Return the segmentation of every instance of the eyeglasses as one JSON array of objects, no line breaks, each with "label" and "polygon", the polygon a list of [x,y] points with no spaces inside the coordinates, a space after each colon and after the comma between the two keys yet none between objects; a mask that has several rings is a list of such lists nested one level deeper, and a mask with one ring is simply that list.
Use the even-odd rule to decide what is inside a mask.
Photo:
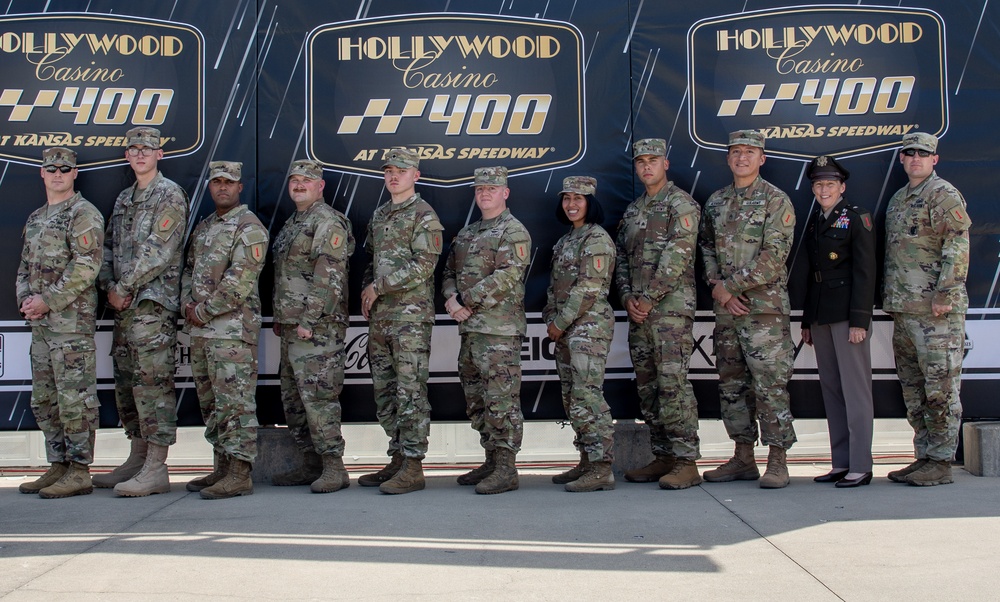
[{"label": "eyeglasses", "polygon": [[136,157],[140,155],[140,154],[144,157],[148,157],[154,154],[156,149],[154,149],[147,147],[137,148],[139,147],[128,147],[127,152],[128,156],[132,157]]},{"label": "eyeglasses", "polygon": [[45,171],[49,173],[55,173],[58,171],[61,173],[66,174],[70,172],[76,168],[64,165],[59,166],[51,165],[45,167]]},{"label": "eyeglasses", "polygon": [[931,156],[933,154],[929,151],[920,149],[907,149],[902,151],[903,156],[912,157],[915,155],[919,155],[919,157],[924,158]]}]

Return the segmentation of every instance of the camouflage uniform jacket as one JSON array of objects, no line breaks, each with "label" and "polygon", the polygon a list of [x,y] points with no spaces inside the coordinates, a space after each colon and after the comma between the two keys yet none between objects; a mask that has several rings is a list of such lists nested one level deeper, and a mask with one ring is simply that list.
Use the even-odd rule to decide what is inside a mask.
[{"label": "camouflage uniform jacket", "polygon": [[444,271],[442,293],[446,299],[457,292],[461,294],[463,305],[473,311],[472,316],[458,325],[461,333],[470,332],[508,336],[524,335],[526,331],[526,319],[524,307],[524,279],[530,256],[531,239],[527,229],[506,209],[499,216],[488,220],[480,220],[463,228],[453,240]]},{"label": "camouflage uniform jacket", "polygon": [[31,295],[40,295],[50,309],[49,313],[36,323],[61,334],[94,334],[96,327],[96,313],[97,295],[95,280],[101,264],[104,222],[101,213],[77,192],[72,198],[55,205],[46,205],[37,209],[29,216],[24,229],[22,253],[16,280],[16,290],[18,306]]},{"label": "camouflage uniform jacket", "polygon": [[348,319],[348,262],[355,248],[352,225],[348,218],[320,199],[306,210],[295,212],[286,222],[274,242],[273,249],[275,266],[274,275],[273,314],[276,323],[295,325],[311,330],[322,320],[330,320],[347,325]]},{"label": "camouflage uniform jacket", "polygon": [[695,279],[695,260],[700,211],[699,205],[687,193],[668,181],[655,196],[642,195],[627,207],[619,225],[617,235],[617,255],[615,279],[622,304],[631,298],[647,300],[661,314],[694,317],[696,306]]},{"label": "camouflage uniform jacket", "polygon": [[172,311],[179,311],[180,286],[184,237],[187,223],[188,197],[181,187],[158,172],[145,190],[137,194],[137,183],[123,190],[116,199],[104,241],[104,258],[98,280],[100,287],[106,291],[114,290],[122,297],[133,295],[132,308],[136,307],[141,300],[149,299]]},{"label": "camouflage uniform jacket", "polygon": [[886,236],[883,309],[887,312],[922,314],[932,314],[931,304],[952,305],[952,312],[964,314],[968,307],[966,284],[970,254],[969,230],[971,221],[966,209],[966,201],[955,187],[933,173],[913,190],[904,185],[891,199],[886,212]]},{"label": "camouflage uniform jacket", "polygon": [[416,193],[401,204],[386,203],[376,209],[369,224],[364,248],[370,259],[363,278],[363,287],[373,283],[378,297],[370,313],[370,321],[386,320],[410,322],[434,322],[433,276],[442,247],[443,228],[434,209]]},{"label": "camouflage uniform jacket", "polygon": [[200,327],[186,322],[185,329],[192,336],[243,341],[252,344],[257,343],[261,322],[261,305],[257,284],[267,250],[267,231],[255,214],[244,205],[238,205],[222,216],[213,213],[202,220],[194,230],[182,277],[182,306],[195,302],[195,314],[206,324]]},{"label": "camouflage uniform jacket", "polygon": [[[787,288],[787,273],[786,262],[794,237],[795,213],[788,195],[759,176],[741,195],[731,184],[713,194],[706,203],[699,242],[705,263],[705,280],[722,279],[726,290],[735,295],[742,295],[749,299],[747,305],[751,314],[789,314],[790,310]],[[729,313],[721,304],[715,303],[716,314]]]},{"label": "camouflage uniform jacket", "polygon": [[574,228],[557,242],[553,249],[550,285],[547,292],[547,302],[542,313],[544,323],[552,323],[561,331],[572,331],[572,336],[610,343],[613,334],[614,318],[608,297],[615,258],[615,246],[610,236],[600,225],[586,223],[578,228]]}]

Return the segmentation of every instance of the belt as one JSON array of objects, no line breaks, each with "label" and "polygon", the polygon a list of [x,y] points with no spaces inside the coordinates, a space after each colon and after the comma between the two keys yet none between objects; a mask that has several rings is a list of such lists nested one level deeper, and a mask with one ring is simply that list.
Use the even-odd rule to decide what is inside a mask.
[{"label": "belt", "polygon": [[851,275],[851,270],[847,269],[837,269],[833,270],[817,271],[813,272],[813,277],[815,282],[819,283],[830,279],[847,277]]}]

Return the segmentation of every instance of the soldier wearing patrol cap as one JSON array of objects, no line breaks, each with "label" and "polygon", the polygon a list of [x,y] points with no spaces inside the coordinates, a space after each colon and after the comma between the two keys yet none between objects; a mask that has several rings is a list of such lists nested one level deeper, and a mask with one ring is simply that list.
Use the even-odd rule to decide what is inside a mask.
[{"label": "soldier wearing patrol cap", "polygon": [[272,484],[280,486],[309,485],[313,493],[334,492],[349,486],[349,475],[343,463],[345,443],[341,431],[342,409],[340,399],[344,383],[346,329],[349,321],[348,302],[348,264],[355,247],[352,224],[346,216],[325,203],[323,196],[324,183],[321,164],[311,160],[299,160],[292,163],[288,178],[288,191],[296,209],[274,240],[273,333],[280,338],[280,363],[281,397],[287,424],[297,447],[303,454],[303,463],[290,471],[272,476]]},{"label": "soldier wearing patrol cap", "polygon": [[964,198],[956,188],[936,174],[938,140],[933,134],[918,132],[903,136],[900,160],[909,182],[894,194],[887,208],[883,308],[894,320],[893,345],[897,374],[902,388],[909,423],[914,430],[915,463],[887,475],[893,481],[925,486],[952,483],[951,462],[957,447],[961,416],[960,387],[964,345],[965,315],[968,305],[966,286],[970,252],[969,230],[971,225]]},{"label": "soldier wearing patrol cap", "polygon": [[614,327],[614,317],[608,298],[614,267],[615,249],[614,242],[602,226],[603,210],[596,197],[597,179],[587,176],[572,176],[564,179],[556,210],[557,221],[573,226],[553,247],[550,283],[542,316],[547,328],[549,338],[555,342],[555,356],[564,411],[575,432],[574,444],[580,455],[580,463],[575,467],[552,478],[570,492],[581,492],[614,489],[615,481],[612,471],[614,430],[610,408],[603,393],[606,360],[610,350]]},{"label": "soldier wearing patrol cap", "polygon": [[[736,448],[734,457],[718,468],[703,473],[706,481],[758,480],[761,488],[783,488],[789,483],[785,452],[795,441],[787,384],[792,375],[794,359],[790,330],[786,261],[794,238],[795,214],[788,195],[759,176],[765,160],[763,133],[753,130],[742,130],[730,133],[727,163],[734,177],[733,183],[713,193],[706,203],[699,241],[705,264],[705,278],[712,290],[716,315],[714,347],[719,375],[719,392],[723,421]],[[769,449],[766,474],[761,477],[754,458],[754,447],[758,437]]]},{"label": "soldier wearing patrol cap", "polygon": [[19,310],[31,326],[32,414],[45,438],[47,459],[51,466],[39,479],[19,486],[21,493],[37,493],[44,498],[58,498],[91,493],[93,489],[89,466],[93,461],[93,450],[100,403],[97,397],[95,343],[97,293],[95,282],[101,264],[104,222],[101,213],[73,189],[77,174],[76,151],[58,147],[44,150],[41,171],[47,203],[30,214],[24,230],[23,248],[16,278],[16,290]]},{"label": "soldier wearing patrol cap", "polygon": [[170,488],[166,459],[168,447],[176,441],[176,400],[174,380],[183,247],[189,208],[186,191],[158,171],[158,162],[163,156],[160,131],[150,127],[137,127],[127,131],[125,156],[137,180],[117,197],[108,225],[104,243],[104,257],[98,283],[107,294],[108,305],[116,312],[112,347],[116,402],[121,422],[131,442],[130,454],[124,463],[109,474],[96,476],[93,481],[96,487],[113,487],[118,495],[132,497],[168,492]]},{"label": "soldier wearing patrol cap", "polygon": [[531,240],[527,230],[508,210],[507,201],[510,191],[507,185],[507,168],[500,166],[479,168],[474,171],[474,197],[482,219],[463,228],[453,240],[443,275],[442,293],[448,314],[459,323],[461,342],[458,360],[459,374],[466,400],[467,413],[485,451],[486,460],[481,466],[457,478],[460,485],[475,485],[477,494],[495,494],[517,489],[519,484],[515,461],[521,446],[523,431],[523,418],[520,402],[521,371],[520,360],[521,341],[526,332],[526,318],[524,310],[524,277],[529,264]]},{"label": "soldier wearing patrol cap", "polygon": [[206,430],[204,435],[214,450],[215,469],[210,475],[188,482],[187,490],[198,491],[204,499],[219,499],[252,494],[253,488],[250,472],[257,450],[256,390],[257,376],[257,349],[261,319],[261,304],[257,286],[267,249],[267,231],[255,214],[240,202],[242,163],[226,161],[214,161],[209,164],[208,186],[216,211],[202,220],[193,231],[182,277],[181,300],[185,315],[185,330],[190,335],[191,369]]},{"label": "soldier wearing patrol cap", "polygon": [[430,406],[427,389],[431,335],[435,314],[433,299],[433,276],[442,248],[443,227],[435,211],[414,189],[419,177],[419,155],[405,148],[393,148],[386,152],[383,162],[384,183],[392,201],[378,207],[371,218],[364,247],[370,259],[363,278],[362,313],[369,322],[368,354],[379,421],[389,438],[389,463],[379,471],[361,476],[358,481],[361,486],[377,487],[385,494],[403,494],[423,489],[425,485],[422,462],[427,450],[430,419]]},{"label": "soldier wearing patrol cap", "polygon": [[694,265],[701,208],[689,194],[667,179],[668,166],[665,139],[649,138],[634,142],[632,151],[635,173],[645,188],[644,193],[627,207],[618,228],[615,279],[622,304],[629,316],[629,345],[643,417],[650,430],[653,461],[644,467],[628,470],[624,476],[631,482],[658,482],[663,489],[682,489],[700,484],[702,480],[695,464],[700,455],[699,447],[697,405],[692,386],[687,378],[690,358],[694,348],[693,327],[696,303]]},{"label": "soldier wearing patrol cap", "polygon": [[812,160],[807,169],[817,206],[806,227],[805,241],[810,271],[801,327],[803,341],[814,347],[831,442],[832,468],[830,472],[815,478],[815,482],[834,482],[837,487],[855,487],[868,484],[873,476],[871,448],[874,415],[871,382],[870,328],[875,289],[875,235],[871,214],[866,210],[848,203],[843,196],[850,173],[831,156],[819,156]]}]

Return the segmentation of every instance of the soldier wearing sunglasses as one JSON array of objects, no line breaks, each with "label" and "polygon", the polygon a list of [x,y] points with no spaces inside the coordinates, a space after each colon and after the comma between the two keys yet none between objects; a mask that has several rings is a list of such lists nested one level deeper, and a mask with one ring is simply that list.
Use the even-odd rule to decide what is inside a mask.
[{"label": "soldier wearing sunglasses", "polygon": [[937,153],[938,139],[932,134],[916,132],[903,136],[900,160],[909,182],[892,197],[886,212],[886,247],[883,308],[894,320],[893,347],[898,377],[901,385],[909,423],[914,430],[915,461],[906,467],[888,474],[889,480],[922,486],[952,483],[951,462],[957,447],[961,416],[960,389],[964,342],[965,313],[968,306],[966,287],[970,250],[969,231],[971,223],[963,196],[953,185],[939,177],[934,170],[939,158]]}]

